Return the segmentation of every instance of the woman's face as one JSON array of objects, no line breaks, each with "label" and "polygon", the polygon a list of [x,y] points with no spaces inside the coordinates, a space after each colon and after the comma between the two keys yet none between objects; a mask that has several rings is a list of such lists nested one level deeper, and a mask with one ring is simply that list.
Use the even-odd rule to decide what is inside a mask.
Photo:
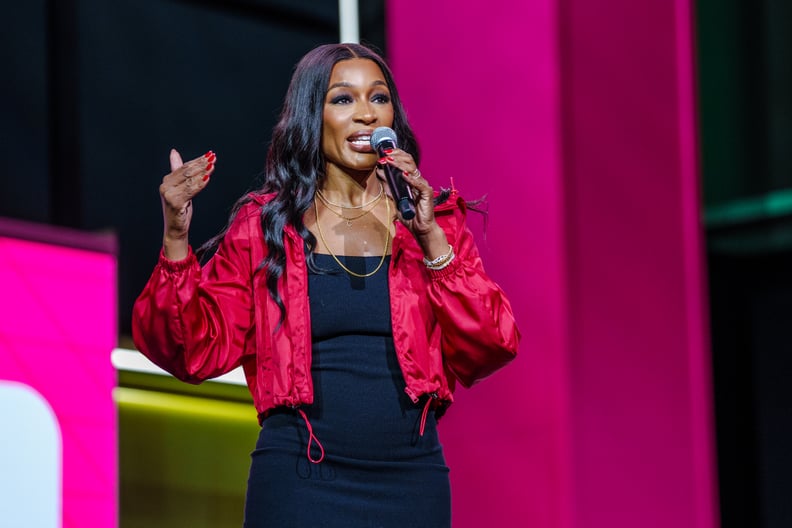
[{"label": "woman's face", "polygon": [[331,174],[334,168],[346,173],[359,172],[370,172],[375,166],[378,158],[370,145],[370,137],[375,128],[382,126],[392,127],[394,113],[389,89],[384,76],[378,65],[373,60],[356,58],[337,62],[332,71],[323,111],[322,149],[327,165],[327,173]]}]

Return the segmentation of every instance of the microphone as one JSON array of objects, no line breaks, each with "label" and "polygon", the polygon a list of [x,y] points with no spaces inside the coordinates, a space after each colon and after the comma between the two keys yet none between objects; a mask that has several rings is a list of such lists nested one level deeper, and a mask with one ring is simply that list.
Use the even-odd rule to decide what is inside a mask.
[{"label": "microphone", "polygon": [[[401,216],[406,220],[412,219],[416,215],[414,201],[411,190],[407,184],[403,179],[400,170],[386,163],[383,167],[385,173],[386,179]],[[390,127],[377,127],[371,135],[370,142],[371,146],[377,153],[380,159],[385,156],[385,150],[397,148],[397,140],[395,132]]]}]

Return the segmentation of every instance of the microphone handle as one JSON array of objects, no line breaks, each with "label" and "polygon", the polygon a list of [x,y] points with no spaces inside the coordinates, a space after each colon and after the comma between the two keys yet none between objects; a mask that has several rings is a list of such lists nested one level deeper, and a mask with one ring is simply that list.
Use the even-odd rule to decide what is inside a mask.
[{"label": "microphone handle", "polygon": [[[410,220],[416,216],[414,201],[411,192],[408,186],[401,176],[401,171],[387,163],[384,168],[386,179],[401,216],[406,220]],[[383,150],[395,148],[393,144],[389,141],[382,141],[377,147],[377,151],[380,158],[386,156]]]}]

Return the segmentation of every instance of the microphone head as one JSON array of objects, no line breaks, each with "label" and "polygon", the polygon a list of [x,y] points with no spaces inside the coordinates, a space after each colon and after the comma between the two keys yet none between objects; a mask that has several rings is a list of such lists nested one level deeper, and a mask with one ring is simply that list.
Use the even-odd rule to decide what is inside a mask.
[{"label": "microphone head", "polygon": [[375,129],[370,138],[370,145],[374,150],[378,150],[380,146],[383,142],[388,141],[392,143],[394,147],[398,147],[397,137],[394,131],[388,127],[379,127]]}]

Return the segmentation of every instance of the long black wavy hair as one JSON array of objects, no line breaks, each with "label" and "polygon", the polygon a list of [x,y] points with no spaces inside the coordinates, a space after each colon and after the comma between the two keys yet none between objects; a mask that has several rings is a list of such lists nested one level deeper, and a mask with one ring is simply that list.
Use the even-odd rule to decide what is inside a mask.
[{"label": "long black wavy hair", "polygon": [[[322,149],[323,108],[333,67],[340,61],[359,58],[372,60],[378,65],[387,82],[394,113],[392,128],[399,139],[399,146],[419,162],[419,148],[396,88],[391,71],[383,59],[372,49],[358,44],[345,43],[322,45],[307,53],[296,66],[287,92],[278,122],[274,128],[267,156],[263,185],[258,191],[262,193],[275,193],[274,198],[261,207],[261,224],[268,253],[258,269],[264,269],[268,292],[279,308],[281,323],[286,317],[285,305],[276,286],[285,269],[286,257],[284,242],[284,228],[288,225],[294,228],[305,242],[309,266],[313,266],[313,251],[316,246],[316,239],[303,223],[303,216],[312,204],[316,190],[322,186],[326,177],[325,160]],[[195,252],[201,259],[215,250],[243,205],[251,201],[250,195],[246,194],[235,203],[226,227]]]}]

